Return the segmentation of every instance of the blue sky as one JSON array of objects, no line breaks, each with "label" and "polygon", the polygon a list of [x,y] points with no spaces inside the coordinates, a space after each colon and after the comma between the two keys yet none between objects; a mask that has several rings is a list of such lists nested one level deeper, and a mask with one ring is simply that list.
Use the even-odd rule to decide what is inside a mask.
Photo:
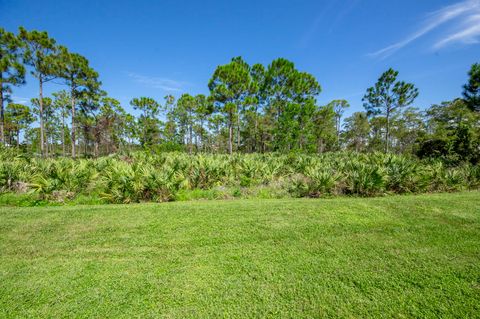
[{"label": "blue sky", "polygon": [[[46,31],[60,43],[88,58],[91,64],[100,74],[104,89],[112,96],[120,100],[126,109],[132,111],[127,102],[133,97],[150,96],[163,102],[163,97],[168,94],[179,95],[185,91],[192,94],[208,93],[207,83],[217,65],[227,63],[233,56],[241,56],[250,64],[259,62],[265,64],[280,56],[292,60],[300,70],[312,73],[323,87],[318,100],[320,105],[341,97],[349,100],[352,106],[349,112],[363,110],[361,99],[367,87],[371,86],[382,72],[390,67],[398,69],[401,79],[414,83],[419,87],[420,95],[415,104],[421,108],[460,96],[470,65],[480,61],[480,0],[449,1],[445,0],[325,0],[321,1],[263,0],[226,1],[216,0],[192,1],[178,0],[141,1],[52,1],[0,0],[0,26],[15,32],[19,26]],[[37,83],[30,77],[26,86],[16,89],[13,95],[18,102],[27,101],[37,94]],[[46,93],[63,89],[61,85],[48,83]]]}]

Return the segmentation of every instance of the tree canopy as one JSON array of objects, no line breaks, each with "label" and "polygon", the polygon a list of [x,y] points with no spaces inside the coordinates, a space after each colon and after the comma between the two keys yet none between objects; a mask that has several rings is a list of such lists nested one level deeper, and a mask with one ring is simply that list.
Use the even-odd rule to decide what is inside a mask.
[{"label": "tree canopy", "polygon": [[[44,156],[67,156],[67,144],[71,149],[71,156],[93,156],[142,149],[153,151],[175,151],[227,153],[242,152],[317,153],[348,150],[359,152],[386,152],[405,153],[421,157],[441,157],[453,161],[478,161],[480,144],[479,101],[480,64],[476,63],[471,66],[460,98],[428,106],[415,104],[420,91],[414,84],[399,80],[399,72],[391,68],[385,71],[371,87],[367,88],[362,100],[365,112],[356,108],[355,102],[339,97],[323,105],[318,102],[322,87],[313,75],[297,68],[293,62],[283,58],[277,58],[267,64],[256,63],[250,64],[239,56],[215,68],[204,91],[199,93],[179,92],[176,96],[168,95],[162,100],[151,97],[133,97],[130,101],[131,112],[119,101],[103,90],[99,75],[86,57],[59,44],[44,31],[30,30],[21,27],[16,35],[0,28],[0,141],[28,152],[37,152]],[[8,103],[14,89],[28,80],[27,71],[38,83],[38,95],[27,105]],[[44,84],[53,81],[66,87],[45,97]]]}]

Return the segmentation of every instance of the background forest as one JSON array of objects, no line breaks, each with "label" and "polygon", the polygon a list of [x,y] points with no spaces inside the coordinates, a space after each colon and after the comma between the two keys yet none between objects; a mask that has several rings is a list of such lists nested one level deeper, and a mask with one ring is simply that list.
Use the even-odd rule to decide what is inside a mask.
[{"label": "background forest", "polygon": [[[140,113],[137,117],[128,113],[120,102],[103,90],[99,75],[90,65],[87,58],[60,45],[45,32],[21,29],[15,34],[0,28],[0,138],[2,146],[0,169],[0,187],[3,192],[34,192],[42,199],[70,199],[86,192],[108,201],[123,202],[150,200],[165,201],[184,197],[267,196],[319,196],[327,194],[379,195],[388,192],[410,192],[448,190],[477,187],[479,182],[480,134],[480,63],[472,64],[457,100],[440,102],[427,108],[419,108],[414,102],[420,93],[415,84],[404,81],[396,70],[388,69],[365,92],[363,99],[364,110],[347,117],[342,116],[350,103],[344,99],[333,100],[326,105],[318,105],[317,98],[323,89],[314,76],[296,68],[293,62],[280,57],[267,65],[246,63],[240,56],[215,69],[208,83],[210,95],[184,93],[178,99],[169,94],[162,102],[144,96],[132,98],[129,104]],[[38,96],[32,98],[28,105],[13,103],[11,97],[16,87],[24,85],[28,71],[38,83]],[[44,88],[52,83],[63,84],[64,89],[45,97]],[[180,191],[209,190],[196,195],[179,195]],[[266,186],[268,191],[257,189]]]}]

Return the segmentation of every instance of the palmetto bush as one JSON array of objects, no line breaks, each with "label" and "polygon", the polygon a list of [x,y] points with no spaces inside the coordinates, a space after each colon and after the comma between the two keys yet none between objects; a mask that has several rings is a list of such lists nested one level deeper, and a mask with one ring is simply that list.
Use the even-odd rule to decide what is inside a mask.
[{"label": "palmetto bush", "polygon": [[100,180],[102,187],[102,197],[112,202],[121,203],[126,203],[139,201],[142,197],[145,188],[144,181],[142,177],[143,172],[140,165],[136,163],[132,164],[132,165],[126,162],[118,161],[112,161],[109,166],[105,167]]},{"label": "palmetto bush", "polygon": [[305,175],[307,178],[307,192],[304,196],[315,197],[319,197],[323,195],[329,195],[338,193],[341,189],[343,185],[339,183],[342,177],[340,173],[336,171],[334,167],[329,164],[323,165],[321,166],[317,164],[317,166],[307,167],[305,171]]},{"label": "palmetto bush", "polygon": [[190,155],[183,153],[163,153],[154,155],[143,152],[137,152],[126,155],[113,155],[96,159],[79,159],[75,160],[66,158],[50,159],[31,158],[17,155],[11,151],[0,151],[0,192],[15,192],[25,188],[47,199],[55,199],[59,192],[74,196],[80,194],[94,194],[109,202],[122,203],[145,201],[173,201],[178,191],[185,192],[199,190],[232,189],[236,193],[252,193],[246,189],[262,189],[263,194],[269,189],[276,192],[280,188],[283,193],[296,197],[317,197],[342,194],[361,196],[373,196],[394,193],[412,193],[442,191],[451,191],[476,188],[480,187],[480,167],[469,164],[451,167],[440,161],[424,161],[408,156],[381,153],[363,154],[346,152],[330,153],[319,155],[293,154],[289,155],[275,154],[202,154]]},{"label": "palmetto bush", "polygon": [[0,164],[0,192],[2,191],[4,192],[14,190],[16,184],[25,180],[28,179],[28,172],[26,169],[26,161],[19,157],[12,157],[7,159],[2,158]]},{"label": "palmetto bush", "polygon": [[398,193],[404,193],[419,192],[425,190],[428,185],[428,177],[418,162],[412,159],[404,157],[390,155],[385,157],[384,162],[386,176],[385,187],[387,191]]},{"label": "palmetto bush", "polygon": [[345,193],[350,194],[355,194],[365,196],[372,196],[384,194],[386,190],[387,173],[384,167],[377,165],[363,162],[351,161],[346,165],[344,173],[345,175]]},{"label": "palmetto bush", "polygon": [[74,194],[82,192],[88,192],[95,187],[98,180],[99,172],[95,166],[95,161],[82,159],[78,160],[66,159],[61,159],[35,159],[31,160],[28,167],[31,173],[27,179],[31,188],[43,196],[47,197],[58,191],[62,191]]},{"label": "palmetto bush", "polygon": [[229,169],[228,162],[226,159],[219,156],[208,156],[201,154],[200,155],[193,157],[186,166],[187,168],[185,172],[188,183],[188,187],[192,189],[207,189],[221,185],[225,182]]},{"label": "palmetto bush", "polygon": [[464,171],[464,175],[467,180],[468,185],[465,185],[469,188],[473,188],[472,189],[480,187],[480,166],[466,165],[463,167]]},{"label": "palmetto bush", "polygon": [[132,163],[125,162],[125,161],[116,160],[109,163],[111,164],[102,171],[100,183],[102,190],[101,196],[111,202],[120,203],[126,203],[144,201],[167,201],[173,199],[175,193],[182,185],[186,185],[187,181],[182,172],[174,167],[166,165],[158,168],[148,162],[141,161]]}]

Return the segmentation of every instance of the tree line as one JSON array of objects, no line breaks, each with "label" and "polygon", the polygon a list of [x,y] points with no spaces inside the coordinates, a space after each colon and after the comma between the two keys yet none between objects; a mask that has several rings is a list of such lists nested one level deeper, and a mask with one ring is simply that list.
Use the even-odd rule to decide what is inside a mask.
[{"label": "tree line", "polygon": [[[297,69],[293,62],[280,57],[267,65],[257,64],[250,65],[240,57],[233,58],[230,62],[215,69],[208,83],[209,95],[184,93],[178,98],[168,94],[163,102],[147,97],[132,98],[130,104],[140,115],[134,116],[126,111],[119,101],[109,96],[102,88],[98,73],[91,67],[87,58],[60,45],[45,32],[20,28],[17,35],[0,28],[0,139],[2,144],[47,156],[97,156],[130,150],[143,149],[164,151],[177,150],[190,152],[247,153],[283,152],[321,153],[330,151],[349,150],[360,152],[378,151],[415,154],[421,157],[439,157],[476,162],[480,159],[480,63],[473,64],[461,98],[431,106],[423,111],[414,105],[419,92],[414,84],[400,80],[398,71],[390,69],[383,73],[375,84],[366,90],[363,100],[365,111],[342,118],[350,103],[343,99],[334,100],[326,105],[318,105],[317,100],[322,88],[313,75]],[[38,83],[38,96],[32,99],[29,106],[11,102],[14,87],[25,85],[27,70]],[[66,88],[44,97],[44,86],[54,81],[64,84]]]}]

